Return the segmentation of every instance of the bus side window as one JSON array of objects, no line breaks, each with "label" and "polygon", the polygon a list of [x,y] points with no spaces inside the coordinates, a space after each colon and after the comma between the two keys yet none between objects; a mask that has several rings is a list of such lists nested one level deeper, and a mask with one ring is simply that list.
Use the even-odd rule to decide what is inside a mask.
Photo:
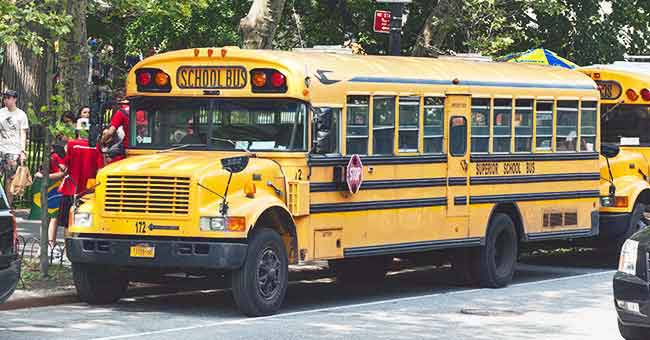
[{"label": "bus side window", "polygon": [[373,155],[386,155],[393,154],[395,121],[395,107],[396,101],[394,96],[373,96]]},{"label": "bus side window", "polygon": [[581,109],[581,121],[580,128],[581,134],[580,151],[592,152],[595,150],[596,140],[596,128],[597,106],[597,101],[583,101]]},{"label": "bus side window", "polygon": [[368,140],[369,106],[369,96],[349,96],[347,100],[346,110],[347,116],[347,121],[346,154],[355,154],[366,155],[368,152]]},{"label": "bus side window", "polygon": [[515,115],[514,119],[515,135],[515,152],[532,152],[532,140],[533,132],[532,128],[533,104],[533,99],[517,99],[515,103]]},{"label": "bus side window", "polygon": [[417,152],[419,147],[419,133],[420,111],[420,97],[399,97],[399,129],[398,148],[399,152]]},{"label": "bus side window", "polygon": [[314,148],[313,152],[319,154],[325,154],[340,153],[339,145],[340,135],[340,125],[341,109],[339,108],[322,107],[318,108],[313,108],[314,117],[313,121],[312,132],[313,144]]},{"label": "bus side window", "polygon": [[444,97],[424,97],[424,153],[443,153],[443,140],[444,134],[443,130],[444,108]]},{"label": "bus side window", "polygon": [[536,106],[536,150],[543,151],[552,151],[553,126],[553,119],[554,101],[537,101]]},{"label": "bus side window", "polygon": [[467,139],[467,122],[465,117],[456,116],[451,118],[450,123],[450,152],[452,156],[458,157],[466,155]]},{"label": "bus side window", "polygon": [[489,140],[490,136],[489,132],[490,126],[490,119],[491,99],[487,98],[472,98],[472,105],[471,150],[472,153],[485,153],[489,152]]},{"label": "bus side window", "polygon": [[494,99],[494,119],[492,127],[493,127],[493,152],[498,153],[508,153],[511,151],[512,117],[512,99]]},{"label": "bus side window", "polygon": [[556,138],[556,151],[577,151],[578,111],[578,101],[563,100],[558,102],[557,107]]}]

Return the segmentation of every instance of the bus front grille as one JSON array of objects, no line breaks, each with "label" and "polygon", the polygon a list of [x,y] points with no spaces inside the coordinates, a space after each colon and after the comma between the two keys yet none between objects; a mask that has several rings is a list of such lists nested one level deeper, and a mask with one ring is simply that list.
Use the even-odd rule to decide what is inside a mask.
[{"label": "bus front grille", "polygon": [[190,178],[184,177],[142,176],[108,176],[105,195],[105,211],[111,213],[134,213],[185,215],[189,213],[189,204]]}]

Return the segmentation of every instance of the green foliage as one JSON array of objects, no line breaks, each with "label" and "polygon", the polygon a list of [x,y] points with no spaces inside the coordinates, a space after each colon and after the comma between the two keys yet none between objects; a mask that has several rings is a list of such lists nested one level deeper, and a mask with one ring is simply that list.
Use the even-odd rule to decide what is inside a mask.
[{"label": "green foliage", "polygon": [[55,88],[55,94],[50,97],[50,105],[41,107],[37,112],[31,105],[27,108],[27,112],[28,118],[31,124],[44,127],[49,131],[52,136],[58,136],[62,135],[70,137],[75,137],[75,128],[61,122],[60,119],[66,111],[70,110],[69,104],[64,101],[63,92],[63,85],[59,83]]},{"label": "green foliage", "polygon": [[29,48],[37,54],[43,53],[43,45],[54,41],[70,32],[70,28],[72,24],[72,18],[64,13],[60,1],[54,0],[45,0],[41,1],[33,0],[23,0],[16,3],[9,0],[0,0],[0,46],[4,46],[10,43],[16,42]]}]

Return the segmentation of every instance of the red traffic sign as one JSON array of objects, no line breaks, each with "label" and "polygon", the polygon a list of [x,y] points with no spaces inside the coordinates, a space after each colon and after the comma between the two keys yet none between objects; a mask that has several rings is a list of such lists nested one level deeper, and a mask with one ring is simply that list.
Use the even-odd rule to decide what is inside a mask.
[{"label": "red traffic sign", "polygon": [[356,154],[351,157],[351,158],[347,166],[346,171],[346,180],[350,194],[356,194],[359,190],[363,180],[363,165],[359,156]]},{"label": "red traffic sign", "polygon": [[382,10],[376,10],[374,17],[374,32],[381,33],[390,33],[390,29],[391,13],[390,11]]}]

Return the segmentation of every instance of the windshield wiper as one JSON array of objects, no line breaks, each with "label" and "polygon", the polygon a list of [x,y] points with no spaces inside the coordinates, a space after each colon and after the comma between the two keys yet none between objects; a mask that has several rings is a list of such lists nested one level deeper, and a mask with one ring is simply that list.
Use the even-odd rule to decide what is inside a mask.
[{"label": "windshield wiper", "polygon": [[240,148],[236,145],[238,144],[232,140],[215,137],[211,137],[211,140],[218,141],[226,142],[230,144],[237,150],[242,150],[246,152],[250,153],[250,149],[249,151],[248,147]]},{"label": "windshield wiper", "polygon": [[205,144],[181,144],[183,145],[178,145],[174,147],[171,148],[158,151],[155,153],[163,153],[181,149],[192,146],[205,146]]}]

